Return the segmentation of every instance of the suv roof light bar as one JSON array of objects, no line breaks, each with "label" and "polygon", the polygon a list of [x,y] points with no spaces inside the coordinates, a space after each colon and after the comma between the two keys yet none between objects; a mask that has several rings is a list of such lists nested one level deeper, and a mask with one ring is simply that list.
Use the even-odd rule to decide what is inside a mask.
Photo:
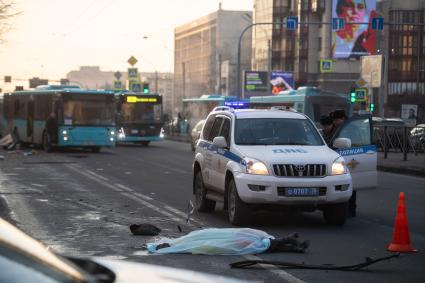
[{"label": "suv roof light bar", "polygon": [[234,109],[230,107],[226,106],[218,106],[214,108],[213,111],[227,111],[234,112]]}]

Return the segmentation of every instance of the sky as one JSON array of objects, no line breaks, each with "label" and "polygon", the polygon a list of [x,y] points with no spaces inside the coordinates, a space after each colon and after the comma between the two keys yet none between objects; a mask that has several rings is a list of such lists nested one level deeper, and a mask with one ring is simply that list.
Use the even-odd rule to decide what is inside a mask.
[{"label": "sky", "polygon": [[2,35],[4,42],[0,44],[0,85],[3,84],[3,76],[10,75],[14,79],[27,79],[33,77],[37,77],[55,80],[65,77],[70,70],[78,70],[80,66],[98,66],[104,71],[126,70],[130,65],[126,62],[132,55],[139,61],[136,65],[140,72],[150,71],[173,72],[173,62],[174,28],[217,10],[221,1],[223,10],[253,10],[253,0],[94,0],[14,0],[16,10],[22,14],[9,21],[11,28],[7,33]]}]

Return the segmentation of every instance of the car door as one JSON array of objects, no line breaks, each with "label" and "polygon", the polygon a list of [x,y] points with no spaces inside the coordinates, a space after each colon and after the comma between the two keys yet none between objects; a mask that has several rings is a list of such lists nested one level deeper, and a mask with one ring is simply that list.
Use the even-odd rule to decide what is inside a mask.
[{"label": "car door", "polygon": [[214,168],[215,171],[214,174],[216,180],[215,184],[217,185],[217,189],[219,189],[219,191],[224,193],[225,183],[226,165],[229,159],[226,156],[226,152],[230,151],[229,150],[230,144],[230,135],[231,121],[229,117],[223,117],[223,121],[219,135],[225,138],[227,143],[227,147],[225,148],[221,148],[217,149],[217,162],[215,167]]},{"label": "car door", "polygon": [[203,174],[204,180],[204,184],[210,187],[215,187],[217,175],[216,177],[216,171],[215,167],[218,161],[217,162],[218,155],[217,148],[214,147],[212,143],[214,138],[218,136],[220,132],[221,127],[223,120],[223,116],[217,116],[215,118],[208,136],[206,144],[204,146],[204,170]]},{"label": "car door", "polygon": [[336,138],[349,138],[351,141],[351,148],[345,149],[335,149],[344,158],[352,176],[353,188],[356,190],[360,190],[368,188],[375,188],[377,185],[377,151],[376,146],[372,141],[373,134],[372,123],[372,118],[368,115],[363,115],[350,118],[344,124],[336,134]]}]

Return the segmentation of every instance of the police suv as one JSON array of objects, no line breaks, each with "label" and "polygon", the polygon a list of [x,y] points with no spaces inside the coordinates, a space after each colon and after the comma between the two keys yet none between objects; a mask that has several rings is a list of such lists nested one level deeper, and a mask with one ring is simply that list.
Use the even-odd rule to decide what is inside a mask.
[{"label": "police suv", "polygon": [[[196,146],[193,168],[193,189],[197,210],[210,213],[215,209],[216,201],[224,202],[224,207],[228,212],[229,221],[235,225],[245,224],[250,218],[251,212],[257,208],[280,207],[284,206],[291,209],[311,211],[321,209],[327,223],[334,225],[343,225],[347,217],[347,205],[352,193],[352,178],[341,155],[327,146],[314,124],[306,115],[289,110],[236,110],[226,107],[216,107],[207,118]],[[351,148],[350,139],[339,138],[334,141],[334,145],[340,149]]]}]

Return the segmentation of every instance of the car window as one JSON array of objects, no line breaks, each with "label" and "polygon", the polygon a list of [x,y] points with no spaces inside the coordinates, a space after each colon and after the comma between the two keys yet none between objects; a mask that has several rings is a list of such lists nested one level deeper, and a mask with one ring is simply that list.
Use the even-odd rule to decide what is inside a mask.
[{"label": "car window", "polygon": [[317,130],[308,119],[270,118],[250,118],[248,119],[240,119],[236,120],[235,133],[235,143],[239,145],[323,145],[323,142]]},{"label": "car window", "polygon": [[209,141],[213,141],[214,138],[218,136],[220,131],[221,125],[223,121],[223,118],[221,117],[216,117],[216,119],[215,119],[208,138]]},{"label": "car window", "polygon": [[228,147],[230,144],[230,119],[226,118],[224,118],[223,124],[220,132],[220,136],[222,136],[226,139],[227,145]]},{"label": "car window", "polygon": [[202,134],[204,139],[208,140],[208,137],[209,135],[214,122],[215,118],[216,115],[210,115],[207,120]]},{"label": "car window", "polygon": [[341,130],[341,131],[338,135],[339,138],[347,138],[351,139],[352,147],[368,145],[372,144],[371,135],[371,130],[369,117],[364,119],[348,120]]}]

